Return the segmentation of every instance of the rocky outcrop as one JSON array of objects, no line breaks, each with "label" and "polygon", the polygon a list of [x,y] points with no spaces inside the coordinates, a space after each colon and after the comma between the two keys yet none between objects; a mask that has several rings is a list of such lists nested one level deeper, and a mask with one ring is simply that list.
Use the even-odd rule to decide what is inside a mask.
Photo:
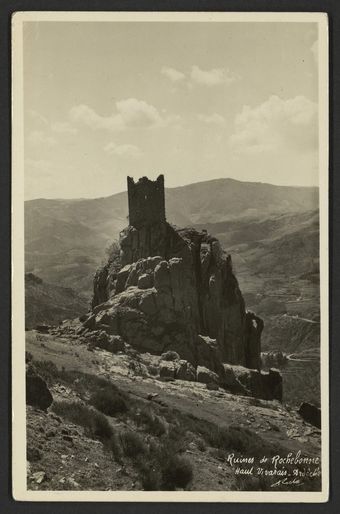
[{"label": "rocky outcrop", "polygon": [[137,228],[130,226],[122,232],[120,241],[121,249],[120,257],[121,267],[107,265],[95,276],[93,308],[94,317],[89,319],[93,329],[103,329],[112,334],[121,335],[127,342],[141,351],[149,351],[155,353],[174,350],[194,365],[203,365],[219,374],[221,362],[239,364],[256,369],[260,369],[260,339],[264,322],[254,314],[246,311],[242,295],[232,268],[231,258],[224,254],[218,241],[206,233],[190,229],[177,230],[166,222]]},{"label": "rocky outcrop", "polygon": [[[110,336],[120,337],[136,350],[160,355],[168,351],[177,352],[183,361],[187,361],[195,369],[196,379],[203,374],[197,372],[199,366],[216,375],[219,384],[225,380],[224,362],[253,370],[238,379],[236,385],[239,390],[249,391],[266,396],[264,383],[272,381],[273,373],[259,374],[261,363],[261,333],[263,329],[263,321],[253,313],[247,310],[236,278],[233,272],[231,257],[223,251],[218,240],[204,231],[198,231],[192,228],[177,229],[164,220],[163,200],[159,199],[161,214],[158,221],[154,211],[149,221],[130,224],[120,235],[120,253],[110,257],[108,262],[95,276],[92,312],[84,322],[86,328],[93,331],[103,331]],[[143,178],[141,185],[143,192],[142,198],[136,184],[129,196],[129,210],[133,209],[136,199],[132,192],[137,190],[138,202],[147,208],[148,191],[160,194],[154,183]],[[163,365],[161,374],[173,379],[178,371],[174,363]],[[181,375],[192,377],[191,371],[187,373],[182,365]],[[274,397],[280,396],[279,391],[275,391]],[[274,387],[278,386],[274,379]]]},{"label": "rocky outcrop", "polygon": [[309,423],[318,428],[321,429],[321,410],[311,403],[303,402],[300,406],[298,412],[303,419],[308,423]]},{"label": "rocky outcrop", "polygon": [[35,370],[32,366],[28,365],[26,372],[26,402],[27,404],[45,411],[53,402],[53,398],[49,390],[45,381],[37,374]]}]

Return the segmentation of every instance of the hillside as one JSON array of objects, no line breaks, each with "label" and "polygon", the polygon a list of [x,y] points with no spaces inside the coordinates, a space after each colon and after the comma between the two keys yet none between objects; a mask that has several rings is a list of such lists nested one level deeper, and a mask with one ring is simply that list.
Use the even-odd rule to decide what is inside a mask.
[{"label": "hillside", "polygon": [[[285,491],[290,490],[315,491],[320,489],[320,467],[317,460],[310,466],[311,474],[304,477],[304,464],[275,465],[275,456],[286,457],[289,453],[310,459],[320,459],[320,430],[304,421],[295,410],[276,401],[267,401],[230,393],[222,388],[212,389],[202,383],[160,377],[159,370],[165,364],[161,357],[134,351],[130,348],[111,352],[88,343],[88,334],[79,332],[79,324],[63,324],[63,333],[54,329],[48,334],[40,334],[35,331],[25,333],[28,364],[47,382],[51,404],[48,409],[36,408],[41,401],[43,388],[35,393],[27,407],[27,481],[29,490],[152,490]],[[261,463],[264,455],[267,459],[266,464]],[[258,476],[259,466],[264,471]]]},{"label": "hillside", "polygon": [[30,273],[25,273],[25,321],[26,329],[30,329],[41,323],[45,324],[57,324],[67,318],[71,318],[76,317],[87,312],[88,306],[86,299],[81,296],[72,289],[46,283],[36,276]]},{"label": "hillside", "polygon": [[[103,198],[86,200],[53,200],[37,199],[25,203],[25,259],[26,271],[34,273],[46,281],[71,287],[89,296],[92,286],[92,278],[95,270],[105,257],[104,250],[128,223],[127,214],[127,197],[125,192]],[[226,224],[234,222],[237,230],[237,223],[242,223],[241,234],[246,237],[244,221],[261,220],[290,213],[301,213],[315,208],[318,200],[318,190],[314,188],[296,188],[257,183],[240,182],[232,179],[219,179],[166,190],[166,208],[168,222],[181,226],[196,224],[214,224],[219,231],[219,222]],[[222,239],[228,248],[236,242]],[[214,230],[211,226],[209,230],[216,235]]]}]

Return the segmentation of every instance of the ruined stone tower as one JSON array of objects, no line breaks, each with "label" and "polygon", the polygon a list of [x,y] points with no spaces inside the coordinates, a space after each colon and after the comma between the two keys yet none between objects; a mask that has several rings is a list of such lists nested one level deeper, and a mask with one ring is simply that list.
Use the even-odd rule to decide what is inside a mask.
[{"label": "ruined stone tower", "polygon": [[150,180],[146,177],[142,177],[135,183],[133,177],[127,177],[128,195],[129,219],[129,224],[137,228],[144,226],[149,226],[157,223],[166,221],[165,212],[164,181],[164,175],[159,175],[155,181]]}]

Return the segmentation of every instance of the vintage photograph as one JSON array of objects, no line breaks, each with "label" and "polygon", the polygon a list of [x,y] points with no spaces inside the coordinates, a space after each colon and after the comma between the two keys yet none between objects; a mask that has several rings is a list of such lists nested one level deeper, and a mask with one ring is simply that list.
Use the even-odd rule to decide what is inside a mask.
[{"label": "vintage photograph", "polygon": [[326,501],[328,493],[328,281],[327,277],[328,117],[328,48],[326,15],[295,13],[27,13],[13,16],[13,466],[14,496],[18,499],[44,500],[239,501]]}]

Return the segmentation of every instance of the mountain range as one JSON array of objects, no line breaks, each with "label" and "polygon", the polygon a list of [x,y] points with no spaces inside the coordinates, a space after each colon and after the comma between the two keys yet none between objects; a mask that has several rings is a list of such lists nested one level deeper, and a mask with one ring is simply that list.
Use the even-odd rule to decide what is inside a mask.
[{"label": "mountain range", "polygon": [[[105,250],[113,240],[119,238],[119,232],[128,224],[127,193],[123,192],[103,198],[66,200],[52,199],[39,199],[27,201],[25,205],[25,266],[27,272],[31,272],[48,282],[71,287],[80,292],[89,295],[92,288],[92,277],[95,270],[105,257]],[[166,210],[168,222],[179,226],[196,225],[204,227],[216,235],[220,236],[227,250],[236,244],[264,239],[269,229],[272,235],[275,230],[275,225],[288,227],[290,222],[293,231],[301,226],[300,221],[308,225],[308,214],[306,221],[299,217],[294,222],[294,216],[314,210],[318,204],[318,188],[277,186],[268,184],[244,182],[231,179],[218,179],[170,189],[166,189]],[[295,215],[288,218],[283,217],[289,214]]]}]

